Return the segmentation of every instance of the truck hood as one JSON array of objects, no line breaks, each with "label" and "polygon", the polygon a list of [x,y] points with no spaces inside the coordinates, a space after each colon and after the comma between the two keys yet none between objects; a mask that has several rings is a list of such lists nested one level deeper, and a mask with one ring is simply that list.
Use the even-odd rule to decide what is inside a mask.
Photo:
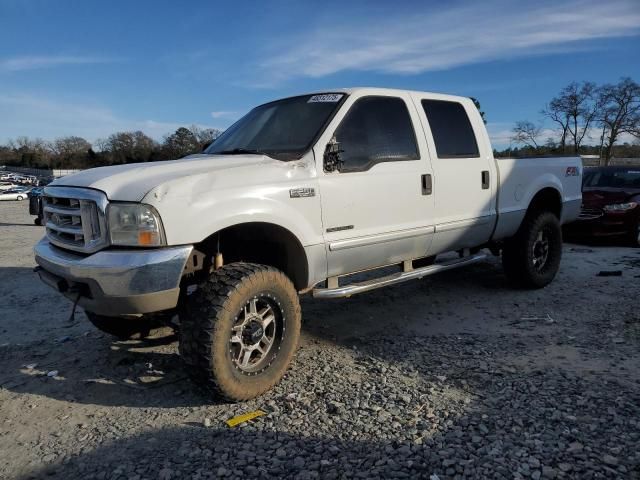
[{"label": "truck hood", "polygon": [[258,155],[212,155],[196,154],[177,160],[128,164],[94,168],[60,178],[53,182],[49,186],[60,186],[83,187],[96,189],[104,192],[110,200],[127,201],[141,201],[150,190],[161,185],[187,177],[200,176],[204,175],[217,177],[222,172],[239,169],[252,169],[259,166],[273,166],[282,168],[286,163],[266,156]]}]

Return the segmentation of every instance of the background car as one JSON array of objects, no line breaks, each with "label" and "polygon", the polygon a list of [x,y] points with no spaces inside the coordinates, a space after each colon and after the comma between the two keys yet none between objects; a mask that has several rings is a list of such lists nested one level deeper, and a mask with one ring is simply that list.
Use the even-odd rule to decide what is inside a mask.
[{"label": "background car", "polygon": [[0,191],[10,190],[15,189],[18,185],[15,184],[9,181],[0,181]]},{"label": "background car", "polygon": [[585,169],[583,184],[583,198],[581,214],[578,220],[564,227],[565,233],[568,238],[601,238],[621,239],[631,246],[640,246],[640,166],[635,167],[611,166],[609,167],[598,167]]},{"label": "background car", "polygon": [[21,190],[12,189],[8,190],[0,191],[0,201],[13,200],[22,201],[28,197],[27,192]]}]

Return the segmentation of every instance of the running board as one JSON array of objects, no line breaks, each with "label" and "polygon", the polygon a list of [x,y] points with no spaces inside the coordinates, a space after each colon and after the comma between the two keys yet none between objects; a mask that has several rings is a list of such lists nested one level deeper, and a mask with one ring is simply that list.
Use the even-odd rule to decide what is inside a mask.
[{"label": "running board", "polygon": [[396,273],[382,277],[369,280],[357,283],[353,283],[342,287],[330,288],[317,288],[313,289],[313,297],[323,299],[349,297],[355,294],[364,292],[383,287],[425,277],[431,275],[445,271],[465,266],[485,260],[487,256],[486,254],[477,254],[447,262]]}]

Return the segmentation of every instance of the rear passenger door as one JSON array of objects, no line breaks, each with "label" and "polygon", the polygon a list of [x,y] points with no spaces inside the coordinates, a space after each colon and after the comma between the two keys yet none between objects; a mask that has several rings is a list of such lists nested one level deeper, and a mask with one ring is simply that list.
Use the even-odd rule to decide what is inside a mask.
[{"label": "rear passenger door", "polygon": [[432,155],[435,234],[431,253],[435,254],[446,251],[478,246],[490,239],[495,220],[495,211],[494,194],[497,182],[493,157],[490,148],[485,143],[484,125],[476,108],[470,100],[452,100],[448,98],[434,98],[419,94],[414,94],[414,100],[424,127],[426,137]]},{"label": "rear passenger door", "polygon": [[[326,240],[329,277],[427,255],[433,232],[431,214],[433,207],[432,194],[423,188],[423,178],[431,174],[426,144],[415,107],[407,94],[350,96],[319,140],[315,153],[318,165],[323,225]],[[332,137],[339,143],[343,164],[339,171],[326,172],[322,161],[326,144]]]}]

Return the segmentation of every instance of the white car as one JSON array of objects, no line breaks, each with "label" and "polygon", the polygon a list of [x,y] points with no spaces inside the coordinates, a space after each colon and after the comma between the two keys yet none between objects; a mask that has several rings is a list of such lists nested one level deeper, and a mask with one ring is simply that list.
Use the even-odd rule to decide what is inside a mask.
[{"label": "white car", "polygon": [[[47,234],[34,249],[41,279],[84,308],[90,320],[101,330],[123,337],[140,334],[157,320],[180,317],[180,352],[192,377],[215,394],[235,401],[253,398],[279,382],[295,353],[300,333],[301,312],[298,295],[309,292],[321,299],[344,297],[483,261],[488,253],[502,255],[505,273],[514,287],[541,288],[549,284],[558,272],[562,253],[561,224],[577,219],[581,205],[582,162],[579,157],[496,159],[480,113],[470,98],[415,91],[357,88],[298,95],[258,106],[224,132],[202,153],[179,160],[120,165],[90,169],[58,179],[44,189],[43,203]],[[372,278],[361,282],[351,275],[370,269]],[[449,255],[434,262],[436,255],[457,251],[457,259]]]},{"label": "white car", "polygon": [[27,191],[21,190],[5,190],[0,192],[0,201],[14,200],[21,201],[28,198]]},{"label": "white car", "polygon": [[0,181],[0,191],[11,190],[12,190],[18,187],[19,186],[11,182],[4,181]]}]

